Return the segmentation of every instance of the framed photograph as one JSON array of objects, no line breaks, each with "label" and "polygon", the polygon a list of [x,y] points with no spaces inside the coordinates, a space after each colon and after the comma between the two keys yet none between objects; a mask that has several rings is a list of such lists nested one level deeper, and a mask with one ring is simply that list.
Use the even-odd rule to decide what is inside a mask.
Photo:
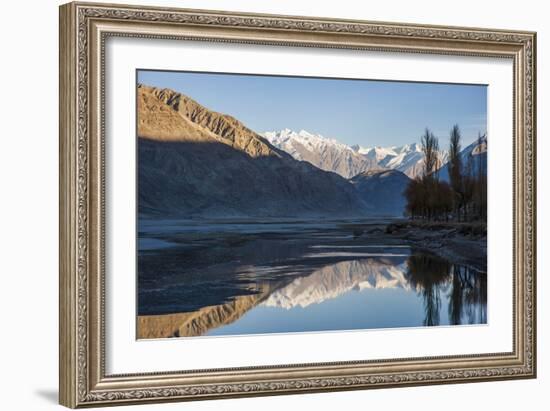
[{"label": "framed photograph", "polygon": [[389,23],[71,2],[60,7],[60,404],[71,407],[186,400],[528,378],[536,377],[535,281],[536,35],[532,32]]}]

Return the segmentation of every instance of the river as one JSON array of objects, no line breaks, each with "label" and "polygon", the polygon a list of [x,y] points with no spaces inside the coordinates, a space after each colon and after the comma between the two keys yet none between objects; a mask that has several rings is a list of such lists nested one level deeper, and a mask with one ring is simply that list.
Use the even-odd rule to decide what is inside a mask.
[{"label": "river", "polygon": [[368,234],[389,221],[372,220],[146,220],[140,219],[138,230],[138,338],[153,338],[287,333],[430,326],[487,324],[487,277],[486,273],[431,254],[390,238],[381,242],[379,237]]}]

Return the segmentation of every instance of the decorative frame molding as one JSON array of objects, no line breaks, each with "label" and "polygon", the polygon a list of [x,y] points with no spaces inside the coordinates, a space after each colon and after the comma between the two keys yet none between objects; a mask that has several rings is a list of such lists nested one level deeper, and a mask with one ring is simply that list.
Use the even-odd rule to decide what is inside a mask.
[{"label": "decorative frame molding", "polygon": [[[325,19],[314,18],[83,3],[70,3],[60,7],[60,337],[60,403],[69,407],[96,406],[159,401],[181,400],[308,392],[527,378],[536,377],[536,111],[536,33],[527,32]],[[514,64],[514,352],[477,355],[242,368],[131,375],[106,375],[104,363],[104,206],[104,45],[108,36],[119,36],[277,45],[499,57],[512,59]]]}]

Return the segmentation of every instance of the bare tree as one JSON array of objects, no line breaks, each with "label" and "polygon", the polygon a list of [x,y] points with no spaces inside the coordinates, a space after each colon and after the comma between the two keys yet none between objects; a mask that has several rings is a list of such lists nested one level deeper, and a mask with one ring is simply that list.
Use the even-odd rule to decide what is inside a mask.
[{"label": "bare tree", "polygon": [[465,221],[476,219],[486,221],[487,196],[486,192],[487,186],[486,168],[483,153],[486,136],[479,134],[477,143],[478,151],[470,153],[464,159],[461,150],[461,135],[459,127],[455,125],[452,129],[450,135],[449,157],[448,168],[450,183],[439,180],[438,171],[440,165],[439,141],[427,127],[421,138],[422,149],[424,156],[424,162],[421,176],[411,180],[403,194],[407,201],[406,212],[412,219],[419,218],[440,221],[448,221],[449,217]]},{"label": "bare tree", "polygon": [[460,156],[461,148],[461,136],[459,127],[455,124],[451,130],[450,136],[449,157],[449,175],[452,188],[455,194],[455,214],[460,222],[460,210],[464,204],[464,191],[462,173],[462,165]]},{"label": "bare tree", "polygon": [[435,178],[434,174],[433,174],[436,170],[439,159],[439,145],[438,140],[430,130],[427,127],[425,131],[421,138],[422,150],[424,154],[424,165],[423,176],[430,178]]},{"label": "bare tree", "polygon": [[475,189],[475,173],[473,161],[473,157],[470,152],[466,165],[464,175],[464,213],[464,218],[467,222],[469,218],[469,210],[473,205],[475,208],[475,204],[471,204],[476,201],[474,197]]}]

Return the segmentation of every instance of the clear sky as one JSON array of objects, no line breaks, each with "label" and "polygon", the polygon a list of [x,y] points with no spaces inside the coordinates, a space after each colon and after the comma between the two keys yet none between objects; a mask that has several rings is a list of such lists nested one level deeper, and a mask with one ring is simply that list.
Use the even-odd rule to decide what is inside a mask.
[{"label": "clear sky", "polygon": [[272,131],[287,128],[297,131],[305,130],[338,140],[349,145],[359,144],[364,147],[377,146],[396,146],[420,141],[420,137],[426,127],[430,128],[439,139],[441,148],[448,146],[449,131],[454,124],[458,124],[462,132],[463,147],[476,139],[479,132],[486,133],[487,97],[487,87],[482,85],[469,85],[312,78],[157,71],[138,70],[138,82],[147,85],[173,89],[190,97],[211,110],[231,115],[256,132]]}]

